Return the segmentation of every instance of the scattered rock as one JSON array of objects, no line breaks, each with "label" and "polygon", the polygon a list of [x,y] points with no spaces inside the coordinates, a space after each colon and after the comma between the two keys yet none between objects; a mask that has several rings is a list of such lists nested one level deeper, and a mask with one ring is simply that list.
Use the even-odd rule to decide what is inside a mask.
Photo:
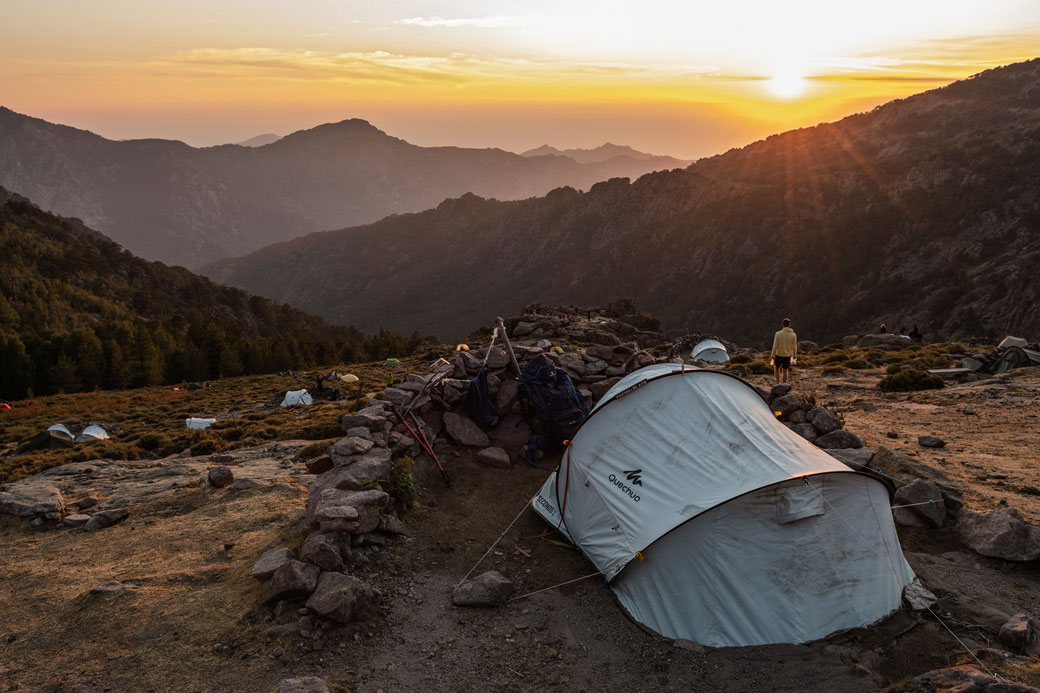
[{"label": "scattered rock", "polygon": [[329,689],[323,680],[320,678],[312,676],[298,679],[294,678],[283,679],[279,686],[279,693],[329,693]]},{"label": "scattered rock", "polygon": [[933,436],[919,436],[918,441],[919,445],[926,448],[943,448],[946,444],[944,440]]},{"label": "scattered rock", "polygon": [[489,466],[500,468],[509,468],[511,465],[508,453],[502,447],[488,447],[479,451],[476,456],[477,461]]},{"label": "scattered rock", "polygon": [[90,508],[98,504],[98,497],[90,495],[76,501],[75,506],[80,510],[84,510]]},{"label": "scattered rock", "polygon": [[28,520],[36,519],[57,521],[64,510],[64,504],[61,492],[55,487],[40,483],[30,482],[4,485],[0,487],[0,515],[11,515]]},{"label": "scattered rock", "polygon": [[296,599],[306,597],[313,592],[321,569],[314,565],[294,560],[289,560],[278,567],[271,575],[269,579],[263,582],[261,597],[262,603],[271,603],[279,600]]},{"label": "scattered rock", "polygon": [[356,577],[336,572],[323,572],[319,579],[313,593],[307,601],[305,606],[322,616],[343,623],[371,618],[377,613],[381,592]]},{"label": "scattered rock", "polygon": [[96,513],[90,517],[89,521],[85,523],[84,528],[87,531],[94,531],[109,527],[125,519],[128,515],[128,510],[120,508],[107,510]]},{"label": "scattered rock", "polygon": [[129,589],[137,589],[134,585],[124,583],[116,581],[107,581],[101,583],[94,588],[90,590],[90,594],[103,595],[112,595],[121,593]]},{"label": "scattered rock", "polygon": [[897,439],[899,438],[899,434],[894,431],[890,431],[885,434],[887,438],[893,439]]},{"label": "scattered rock", "polygon": [[883,446],[878,449],[871,461],[871,466],[880,470],[883,474],[891,479],[899,486],[905,485],[912,482],[916,479],[924,479],[934,482],[941,490],[948,514],[955,514],[963,506],[963,489],[940,471],[931,467],[924,463]]},{"label": "scattered rock", "polygon": [[982,555],[1016,561],[1030,561],[1040,557],[1040,527],[1034,527],[1025,523],[1016,509],[1010,508],[1005,510],[982,513],[966,509],[962,511],[957,524],[958,531],[965,544]]},{"label": "scattered rock", "polygon": [[228,487],[228,490],[236,492],[249,490],[260,487],[264,487],[268,485],[254,479],[248,478],[244,478],[236,481]]},{"label": "scattered rock", "polygon": [[460,445],[476,447],[488,447],[490,442],[486,433],[482,430],[467,416],[446,411],[443,418],[445,431],[451,440]]},{"label": "scattered rock", "polygon": [[381,515],[378,522],[377,530],[389,534],[408,536],[410,532],[403,522],[397,518],[389,515]]},{"label": "scattered rock", "polygon": [[841,422],[832,412],[825,408],[821,407],[815,407],[811,412],[809,419],[819,435],[823,435],[842,428]]},{"label": "scattered rock", "polygon": [[832,449],[837,449],[860,448],[864,447],[864,443],[861,437],[852,433],[842,429],[838,429],[818,437],[815,442],[818,447]]},{"label": "scattered rock", "polygon": [[913,680],[911,688],[907,689],[909,693],[936,693],[941,692],[960,693],[1035,693],[1039,690],[1033,687],[1000,680],[980,670],[976,665],[972,664],[931,671],[917,676]]},{"label": "scattered rock", "polygon": [[875,449],[867,447],[859,448],[831,449],[824,449],[824,451],[854,469],[861,470],[865,470],[869,468],[876,453]]},{"label": "scattered rock", "polygon": [[209,470],[207,477],[208,482],[210,486],[217,488],[227,487],[234,482],[234,475],[231,469],[225,465],[220,465]]},{"label": "scattered rock", "polygon": [[80,527],[86,524],[90,520],[90,516],[85,514],[75,513],[77,514],[71,514],[65,517],[63,521],[63,524],[70,527]]},{"label": "scattered rock", "polygon": [[936,528],[942,527],[945,521],[946,511],[940,487],[933,482],[922,479],[917,479],[910,483],[899,488],[894,495],[894,518],[897,523],[907,526],[929,527]]},{"label": "scattered rock", "polygon": [[368,452],[374,445],[373,440],[355,436],[348,436],[334,443],[329,452],[330,456],[348,457]]},{"label": "scattered rock", "polygon": [[814,442],[818,436],[816,431],[811,423],[796,423],[786,422],[783,424],[809,442]]},{"label": "scattered rock", "polygon": [[341,420],[342,431],[346,432],[355,427],[363,426],[367,428],[371,431],[377,431],[382,429],[387,420],[384,409],[380,406],[371,406],[360,410],[354,414],[345,415]]},{"label": "scattered rock", "polygon": [[251,569],[251,573],[252,577],[260,581],[264,581],[270,578],[273,573],[280,567],[296,558],[292,550],[288,548],[277,548],[266,551],[257,561]]},{"label": "scattered rock", "polygon": [[[771,406],[774,412],[780,412],[781,415],[787,415],[801,408],[803,404],[802,398],[798,394],[790,393],[776,398],[772,400]],[[775,389],[780,386],[774,386]]]},{"label": "scattered rock", "polygon": [[903,589],[902,597],[903,601],[911,611],[917,612],[926,610],[935,605],[938,600],[936,596],[916,580]]},{"label": "scattered rock", "polygon": [[998,637],[1001,643],[1010,650],[1022,654],[1030,654],[1036,650],[1040,639],[1040,634],[1036,621],[1030,614],[1020,613],[1015,615],[1001,626]]},{"label": "scattered rock", "polygon": [[507,601],[511,595],[513,587],[512,582],[503,576],[500,572],[492,570],[484,573],[459,585],[453,593],[453,603],[458,606],[485,606],[490,607],[499,606]]},{"label": "scattered rock", "polygon": [[792,390],[792,385],[788,383],[781,384],[777,384],[772,386],[769,392],[770,398],[774,398],[786,396]]}]

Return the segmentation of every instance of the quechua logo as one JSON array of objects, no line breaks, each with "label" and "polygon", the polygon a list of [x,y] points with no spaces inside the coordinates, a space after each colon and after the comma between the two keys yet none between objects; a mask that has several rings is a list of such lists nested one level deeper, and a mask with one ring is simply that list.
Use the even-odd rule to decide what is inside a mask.
[{"label": "quechua logo", "polygon": [[627,480],[631,482],[633,486],[634,485],[642,485],[641,481],[641,477],[642,469],[638,469],[634,470],[623,470],[622,473],[626,475]]},{"label": "quechua logo", "polygon": [[621,473],[626,477],[620,478],[616,473],[611,473],[607,479],[637,503],[640,501],[640,496],[634,489],[635,486],[642,486],[641,477],[642,469],[636,469],[634,470],[623,470]]}]

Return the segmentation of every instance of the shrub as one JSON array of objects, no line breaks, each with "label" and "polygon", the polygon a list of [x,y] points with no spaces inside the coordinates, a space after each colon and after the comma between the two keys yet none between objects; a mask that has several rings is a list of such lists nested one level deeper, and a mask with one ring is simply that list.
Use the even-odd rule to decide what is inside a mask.
[{"label": "shrub", "polygon": [[735,354],[730,357],[730,363],[735,364],[745,364],[749,363],[753,360],[751,356],[747,354]]},{"label": "shrub", "polygon": [[839,374],[845,372],[845,367],[838,365],[831,365],[825,367],[822,372],[823,376]]},{"label": "shrub", "polygon": [[140,436],[136,441],[136,445],[144,450],[151,451],[156,449],[166,441],[166,437],[153,433],[147,433]]},{"label": "shrub", "polygon": [[885,377],[878,383],[878,389],[886,392],[905,391],[913,391],[931,389],[939,389],[944,387],[943,379],[939,376],[917,369],[909,369]]},{"label": "shrub", "polygon": [[307,460],[315,458],[325,454],[329,447],[337,441],[337,438],[324,439],[307,445],[300,450],[297,456],[302,460]]},{"label": "shrub", "polygon": [[415,499],[417,490],[412,468],[415,460],[408,456],[404,456],[397,459],[393,464],[389,473],[388,486],[388,492],[402,503],[406,508],[411,506]]},{"label": "shrub", "polygon": [[747,364],[746,367],[750,372],[751,374],[760,375],[772,374],[774,369],[767,361],[761,360],[755,360]]},{"label": "shrub", "polygon": [[844,351],[838,351],[827,355],[822,359],[821,364],[829,364],[840,363],[848,360],[848,354]]},{"label": "shrub", "polygon": [[215,453],[224,450],[224,441],[215,437],[206,437],[191,445],[190,450],[192,456],[197,456]]},{"label": "shrub", "polygon": [[750,369],[746,365],[742,364],[730,364],[724,369],[730,372],[737,374],[741,377],[746,378],[750,373]]},{"label": "shrub", "polygon": [[869,368],[870,364],[866,361],[861,359],[852,359],[845,362],[844,365],[847,368],[856,370],[860,370]]}]

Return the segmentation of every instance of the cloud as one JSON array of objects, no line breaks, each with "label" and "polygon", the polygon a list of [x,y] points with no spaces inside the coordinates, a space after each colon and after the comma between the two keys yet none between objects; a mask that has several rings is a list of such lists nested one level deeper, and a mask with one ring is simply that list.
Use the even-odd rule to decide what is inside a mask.
[{"label": "cloud", "polygon": [[514,15],[510,16],[493,16],[470,18],[446,18],[438,16],[405,18],[396,20],[395,24],[432,28],[437,27],[458,28],[462,27],[493,28],[513,27],[534,24],[540,22],[543,18],[537,15],[525,15],[519,16]]}]

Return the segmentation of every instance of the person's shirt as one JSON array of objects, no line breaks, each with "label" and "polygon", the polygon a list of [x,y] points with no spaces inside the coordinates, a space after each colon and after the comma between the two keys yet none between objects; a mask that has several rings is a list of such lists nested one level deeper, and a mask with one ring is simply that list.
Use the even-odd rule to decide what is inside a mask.
[{"label": "person's shirt", "polygon": [[791,327],[785,327],[775,333],[772,350],[770,358],[777,356],[786,357],[793,357],[797,355],[797,339],[796,334]]}]

